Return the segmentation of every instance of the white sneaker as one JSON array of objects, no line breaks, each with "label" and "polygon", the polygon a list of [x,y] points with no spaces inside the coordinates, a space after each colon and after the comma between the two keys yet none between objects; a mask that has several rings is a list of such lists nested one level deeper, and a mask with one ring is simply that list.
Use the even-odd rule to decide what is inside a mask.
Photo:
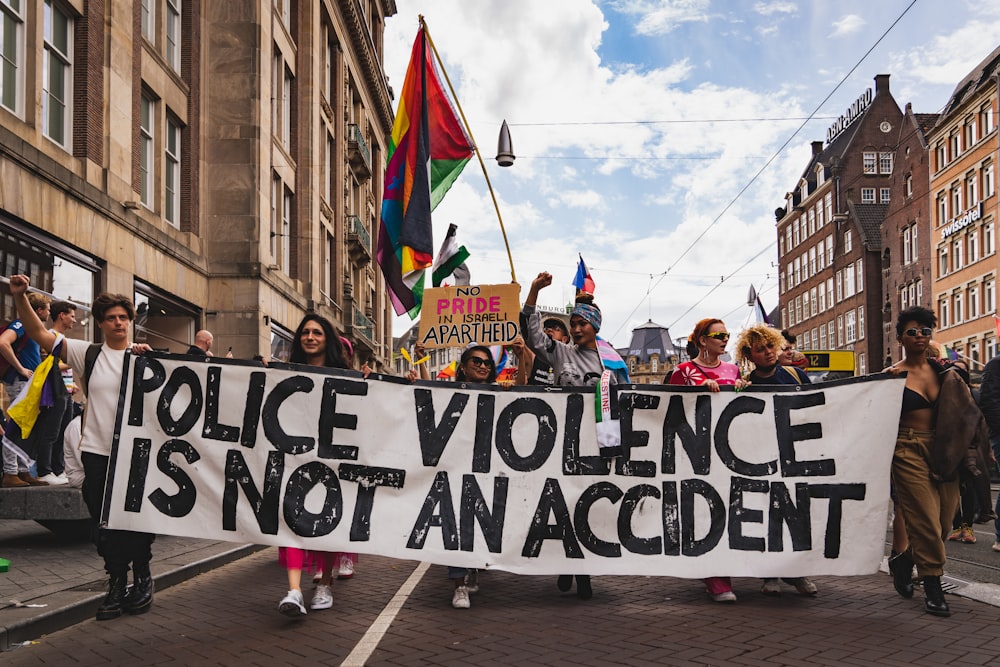
[{"label": "white sneaker", "polygon": [[302,593],[298,590],[290,590],[286,596],[280,601],[278,609],[280,613],[293,618],[303,616],[307,614]]},{"label": "white sneaker", "polygon": [[785,578],[784,580],[788,583],[794,586],[800,595],[813,596],[818,593],[818,588],[811,580],[806,577]]},{"label": "white sneaker", "polygon": [[61,478],[53,473],[49,473],[44,476],[39,478],[40,480],[45,482],[49,485],[63,485],[68,484],[68,480],[64,478]]},{"label": "white sneaker", "polygon": [[457,609],[469,609],[471,606],[471,601],[469,596],[469,592],[466,586],[460,586],[455,588],[452,600],[452,606]]},{"label": "white sneaker", "polygon": [[58,484],[69,484],[69,480],[65,473],[61,473],[57,475],[56,474],[56,479],[59,480]]},{"label": "white sneaker", "polygon": [[715,594],[709,594],[709,595],[713,601],[721,603],[734,603],[737,601],[737,597],[733,591],[725,591]]},{"label": "white sneaker", "polygon": [[764,580],[764,582],[761,588],[761,593],[770,596],[779,596],[781,593],[780,579],[776,578],[769,578]]},{"label": "white sneaker", "polygon": [[347,556],[342,556],[340,560],[337,577],[339,579],[349,579],[353,577],[354,573],[354,564],[352,559]]},{"label": "white sneaker", "polygon": [[333,603],[332,590],[330,585],[318,585],[314,593],[311,603],[310,608],[314,610],[320,610],[332,608]]},{"label": "white sneaker", "polygon": [[1000,552],[1000,539],[998,539],[991,547],[994,552]]}]

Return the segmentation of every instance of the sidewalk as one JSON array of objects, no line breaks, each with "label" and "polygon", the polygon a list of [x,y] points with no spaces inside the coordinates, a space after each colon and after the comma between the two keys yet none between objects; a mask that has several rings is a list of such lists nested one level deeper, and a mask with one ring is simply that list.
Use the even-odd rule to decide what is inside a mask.
[{"label": "sidewalk", "polygon": [[[74,541],[61,538],[35,522],[24,520],[0,520],[0,557],[11,561],[9,572],[0,573],[0,651],[5,651],[19,643],[93,617],[97,607],[106,592],[106,577],[102,561],[89,541]],[[152,569],[158,591],[191,577],[252,553],[258,547],[227,542],[160,536],[154,544]],[[18,607],[17,603],[43,605],[39,607]]]}]

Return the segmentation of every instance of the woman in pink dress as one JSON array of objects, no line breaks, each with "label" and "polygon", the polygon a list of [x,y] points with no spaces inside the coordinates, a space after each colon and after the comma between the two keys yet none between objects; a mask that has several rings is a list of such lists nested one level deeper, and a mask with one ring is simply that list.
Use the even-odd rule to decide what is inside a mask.
[{"label": "woman in pink dress", "polygon": [[[729,339],[729,334],[724,323],[720,319],[706,318],[698,322],[688,339],[687,351],[692,360],[679,364],[670,376],[670,385],[703,386],[713,392],[719,392],[722,385],[732,385],[741,390],[747,384],[741,377],[739,368],[736,364],[724,362],[720,359],[724,352]],[[737,599],[733,591],[730,577],[709,577],[704,580],[707,594],[716,602],[731,603]]]}]

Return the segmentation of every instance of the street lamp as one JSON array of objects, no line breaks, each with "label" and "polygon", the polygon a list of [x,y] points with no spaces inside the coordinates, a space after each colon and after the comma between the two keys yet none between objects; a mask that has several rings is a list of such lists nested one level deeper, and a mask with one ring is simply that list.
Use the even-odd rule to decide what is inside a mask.
[{"label": "street lamp", "polygon": [[512,143],[508,126],[505,119],[500,129],[498,141],[498,152],[496,158],[498,165],[502,167],[507,167],[512,166],[516,158],[513,152]]}]

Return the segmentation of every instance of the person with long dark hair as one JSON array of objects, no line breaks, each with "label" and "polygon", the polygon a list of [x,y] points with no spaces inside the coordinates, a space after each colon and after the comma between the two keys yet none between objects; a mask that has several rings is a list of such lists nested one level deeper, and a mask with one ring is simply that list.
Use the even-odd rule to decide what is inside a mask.
[{"label": "person with long dark hair", "polygon": [[[309,551],[293,547],[280,547],[279,552],[279,561],[286,569],[289,591],[279,604],[279,611],[287,616],[300,617],[307,614],[301,588],[302,570],[311,565],[322,572],[310,605],[313,610],[329,609],[333,605],[332,588],[332,575],[344,554],[337,552]],[[349,365],[339,335],[330,321],[316,313],[310,313],[303,318],[294,334],[289,360],[292,363],[321,367],[347,369]]]}]

